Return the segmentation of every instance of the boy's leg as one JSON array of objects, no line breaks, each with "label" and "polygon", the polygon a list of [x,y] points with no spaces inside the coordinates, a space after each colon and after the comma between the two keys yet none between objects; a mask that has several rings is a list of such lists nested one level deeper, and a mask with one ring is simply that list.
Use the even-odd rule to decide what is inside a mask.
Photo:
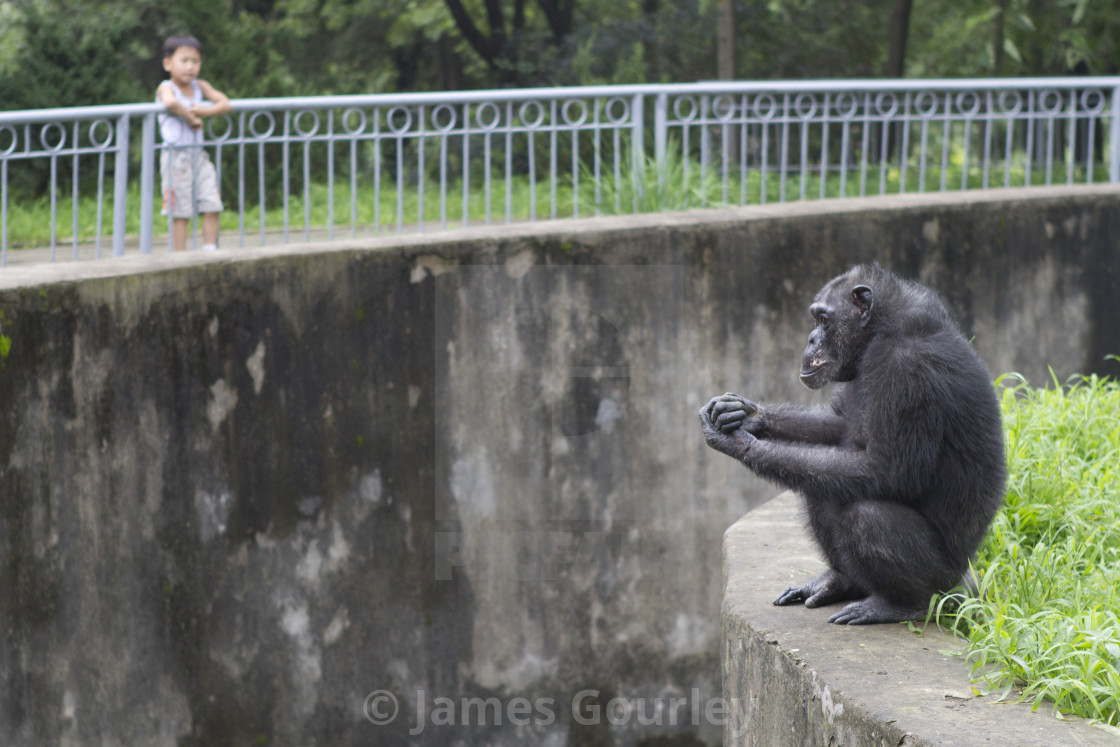
[{"label": "boy's leg", "polygon": [[191,155],[187,150],[173,149],[164,149],[161,154],[161,178],[163,193],[163,207],[160,214],[171,215],[171,243],[174,251],[184,251],[186,247],[191,213],[191,207],[193,196]]},{"label": "boy's leg", "polygon": [[184,251],[186,247],[186,243],[189,220],[184,218],[174,218],[172,222],[172,243],[175,251]]},{"label": "boy's leg", "polygon": [[197,164],[197,208],[202,217],[203,250],[213,251],[217,249],[217,242],[219,230],[219,214],[223,208],[217,184],[215,169],[206,152],[201,151]]},{"label": "boy's leg", "polygon": [[216,250],[219,230],[219,220],[220,214],[216,212],[208,212],[202,214],[203,232],[203,249],[208,249],[211,247]]}]

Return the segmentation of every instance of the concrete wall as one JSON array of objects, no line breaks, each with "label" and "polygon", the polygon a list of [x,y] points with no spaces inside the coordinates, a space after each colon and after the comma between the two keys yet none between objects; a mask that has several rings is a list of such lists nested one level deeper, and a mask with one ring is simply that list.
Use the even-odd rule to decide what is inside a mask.
[{"label": "concrete wall", "polygon": [[[693,413],[710,395],[732,389],[757,398],[806,399],[795,372],[808,327],[807,302],[820,284],[853,262],[872,259],[942,289],[993,372],[1016,370],[1042,382],[1051,363],[1059,374],[1103,369],[1102,355],[1120,350],[1115,300],[1120,290],[1120,192],[1098,188],[825,203],[575,222],[277,251],[153,257],[0,271],[0,540],[0,679],[0,744],[365,745],[411,741],[417,744],[634,744],[657,737],[717,742],[724,726],[711,708],[719,694],[720,537],[727,526],[774,491],[704,446]],[[483,714],[461,697],[496,698]]]}]

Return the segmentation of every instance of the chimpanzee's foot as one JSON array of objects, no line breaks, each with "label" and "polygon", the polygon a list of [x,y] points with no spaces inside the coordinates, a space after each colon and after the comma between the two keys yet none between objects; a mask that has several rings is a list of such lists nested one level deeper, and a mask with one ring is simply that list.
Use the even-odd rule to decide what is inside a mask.
[{"label": "chimpanzee's foot", "polygon": [[879,623],[892,623],[915,620],[925,620],[927,609],[912,608],[893,603],[878,595],[871,595],[865,599],[849,604],[829,618],[829,622],[839,624],[857,625]]},{"label": "chimpanzee's foot", "polygon": [[866,592],[858,587],[843,574],[837,571],[830,569],[803,586],[787,588],[774,602],[775,605],[786,605],[804,601],[805,606],[812,608],[865,596]]}]

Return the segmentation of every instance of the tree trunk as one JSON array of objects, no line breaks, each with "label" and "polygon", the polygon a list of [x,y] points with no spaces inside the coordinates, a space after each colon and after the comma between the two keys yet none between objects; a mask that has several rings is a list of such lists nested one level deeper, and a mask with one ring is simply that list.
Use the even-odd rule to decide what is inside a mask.
[{"label": "tree trunk", "polygon": [[450,91],[458,90],[461,86],[460,71],[460,64],[455,55],[453,42],[449,36],[443,34],[439,39],[437,44],[438,62],[438,85],[441,90]]},{"label": "tree trunk", "polygon": [[659,44],[657,14],[659,9],[658,0],[643,0],[643,15],[648,25],[648,29],[644,42],[645,52],[644,56],[646,67],[647,81],[661,82],[662,65]]},{"label": "tree trunk", "polygon": [[721,80],[733,80],[735,76],[734,51],[734,17],[732,0],[720,0],[717,13],[717,78]]},{"label": "tree trunk", "polygon": [[1007,0],[998,0],[998,10],[995,20],[995,24],[993,44],[993,57],[992,76],[996,77],[1000,75],[1004,54],[1004,35]]},{"label": "tree trunk", "polygon": [[909,24],[912,4],[912,0],[895,0],[890,19],[888,57],[885,74],[889,78],[904,78],[904,68]]},{"label": "tree trunk", "polygon": [[538,5],[544,14],[554,37],[555,44],[559,46],[571,34],[575,0],[537,0]]}]

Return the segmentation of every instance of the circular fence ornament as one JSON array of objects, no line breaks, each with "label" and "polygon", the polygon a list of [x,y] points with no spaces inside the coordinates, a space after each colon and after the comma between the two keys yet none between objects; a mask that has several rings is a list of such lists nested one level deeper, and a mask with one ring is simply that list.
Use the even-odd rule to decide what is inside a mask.
[{"label": "circular fence ornament", "polygon": [[519,108],[518,115],[522,123],[526,128],[533,129],[537,129],[543,124],[545,116],[545,110],[542,104],[538,101],[524,101]]},{"label": "circular fence ornament", "polygon": [[[771,120],[776,116],[778,109],[777,103],[772,94],[761,94],[755,98],[753,108],[755,116],[763,120]],[[764,110],[762,109],[764,103],[768,108]]]},{"label": "circular fence ornament", "polygon": [[[320,118],[318,112],[313,110],[303,110],[296,114],[293,121],[293,126],[298,136],[308,138],[314,136],[318,131],[320,124]],[[303,118],[309,115],[313,120],[311,126],[305,128],[302,124]]]},{"label": "circular fence ornament", "polygon": [[447,104],[441,104],[433,109],[431,115],[431,123],[434,129],[439,132],[444,133],[450,132],[455,127],[457,120],[457,115],[455,109],[451,106]]},{"label": "circular fence ornament", "polygon": [[224,115],[222,118],[226,125],[224,132],[216,135],[214,130],[216,122],[216,118],[211,118],[207,121],[206,126],[207,135],[210,140],[216,142],[222,142],[230,139],[234,128],[232,120],[228,115]]},{"label": "circular fence ornament", "polygon": [[[87,133],[92,147],[100,151],[110,150],[115,132],[114,128],[108,119],[97,119],[90,123]],[[98,134],[98,128],[104,126],[104,135],[103,139],[99,139]]]},{"label": "circular fence ornament", "polygon": [[[586,104],[583,100],[577,99],[571,99],[564,103],[561,110],[563,119],[566,124],[575,127],[583,125],[587,121],[588,112]],[[574,107],[578,107],[578,116],[573,117],[572,110]]]},{"label": "circular fence ornament", "polygon": [[997,98],[997,103],[1000,113],[1007,116],[1013,116],[1018,114],[1022,109],[1023,102],[1021,92],[1010,90],[1003,90]]},{"label": "circular fence ornament", "polygon": [[[271,136],[275,129],[275,119],[272,113],[267,111],[258,111],[251,116],[247,127],[252,138],[256,139],[263,140]],[[258,120],[262,118],[266,121],[267,128],[262,132],[258,130]]]},{"label": "circular fence ornament", "polygon": [[475,111],[475,118],[476,124],[484,130],[492,131],[496,129],[500,123],[501,117],[501,113],[498,107],[492,102],[487,102],[478,106]]},{"label": "circular fence ornament", "polygon": [[413,115],[411,109],[401,106],[396,106],[389,110],[386,116],[386,122],[387,126],[391,132],[400,135],[408,132],[412,125]]},{"label": "circular fence ornament", "polygon": [[859,100],[854,94],[845,92],[838,95],[835,100],[834,107],[837,117],[843,120],[851,120],[856,116],[859,106]]},{"label": "circular fence ornament", "polygon": [[914,98],[914,109],[917,115],[923,119],[932,119],[937,115],[939,103],[938,96],[932,92],[928,91],[922,91]]},{"label": "circular fence ornament", "polygon": [[893,92],[880,92],[875,99],[875,109],[878,114],[886,119],[892,117],[899,111],[899,104],[897,95]]},{"label": "circular fence ornament", "polygon": [[[608,121],[614,124],[623,124],[627,122],[629,118],[630,109],[629,102],[625,99],[618,97],[614,97],[607,101],[604,108]],[[616,107],[619,111],[616,113]]]},{"label": "circular fence ornament", "polygon": [[720,95],[715,98],[712,104],[712,112],[718,121],[725,123],[731,122],[737,113],[737,108],[735,102],[731,96],[727,95]]},{"label": "circular fence ornament", "polygon": [[801,120],[808,120],[812,119],[816,112],[818,107],[818,103],[814,95],[807,93],[802,93],[795,98],[793,106],[794,111]]},{"label": "circular fence ornament", "polygon": [[1056,90],[1052,89],[1048,89],[1041,92],[1038,99],[1040,108],[1043,113],[1050,115],[1057,115],[1061,113],[1062,105],[1062,95]]},{"label": "circular fence ornament", "polygon": [[[40,141],[46,151],[51,152],[56,152],[61,151],[65,144],[66,140],[66,134],[65,130],[61,124],[56,122],[45,124],[40,132]],[[59,136],[58,141],[52,145],[49,141],[50,135],[53,129],[57,129]]]},{"label": "circular fence ornament", "polygon": [[[342,114],[340,120],[344,133],[348,135],[360,135],[366,128],[368,120],[365,111],[359,108],[353,107],[345,110]],[[356,126],[352,121],[356,118],[357,120]]]},{"label": "circular fence ornament", "polygon": [[1106,103],[1106,98],[1103,92],[1097,89],[1086,89],[1081,93],[1080,100],[1081,107],[1084,113],[1092,115],[1100,115],[1104,111]]},{"label": "circular fence ornament", "polygon": [[[698,109],[698,105],[695,97],[689,96],[683,96],[675,99],[673,106],[673,111],[678,121],[685,122],[689,122],[696,118]],[[683,104],[687,104],[689,108],[686,115],[682,110]]]},{"label": "circular fence ornament", "polygon": [[955,99],[955,105],[958,112],[966,118],[976,116],[980,111],[982,103],[981,97],[976,93],[972,91],[963,91],[958,93]]},{"label": "circular fence ornament", "polygon": [[0,144],[5,136],[9,137],[10,141],[7,147],[0,150],[0,155],[9,155],[14,152],[18,144],[18,134],[15,128],[10,125],[0,126]]}]

